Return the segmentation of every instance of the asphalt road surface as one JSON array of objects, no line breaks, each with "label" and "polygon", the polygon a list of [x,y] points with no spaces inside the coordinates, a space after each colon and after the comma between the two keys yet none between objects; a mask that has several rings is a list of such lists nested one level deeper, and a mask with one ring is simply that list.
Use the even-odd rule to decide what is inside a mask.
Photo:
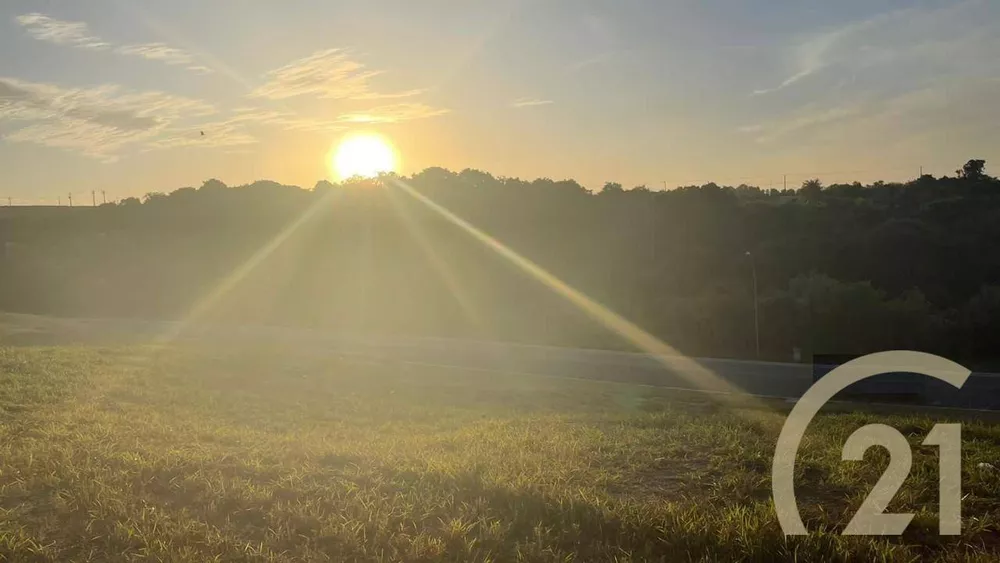
[{"label": "asphalt road surface", "polygon": [[[177,324],[173,322],[88,319],[65,319],[9,314],[0,316],[0,343],[31,343],[45,336],[58,334],[61,339],[82,342],[150,341],[163,334],[175,334],[181,340],[203,343],[288,343],[298,348],[304,346],[318,354],[331,354],[374,361],[444,366],[479,370],[500,377],[505,372],[612,381],[713,392],[744,393],[769,397],[794,399],[800,397],[814,382],[814,366],[807,364],[673,357],[656,358],[645,354],[438,338],[358,338],[307,330],[278,327],[201,327],[176,333]],[[858,397],[845,393],[836,398],[884,401],[904,400],[921,404],[972,409],[1000,410],[1000,374],[974,373],[960,391],[926,376],[911,374],[884,381],[879,390],[891,393]]]},{"label": "asphalt road surface", "polygon": [[[517,372],[553,376],[605,380],[715,392],[735,392],[770,397],[796,399],[814,383],[814,365],[803,364],[716,359],[668,357],[657,358],[644,354],[499,343],[435,339],[416,340],[374,341],[358,346],[344,346],[345,351],[390,361],[452,366],[503,372]],[[839,395],[837,399],[912,403],[958,408],[1000,410],[1000,375],[974,373],[960,390],[927,376],[915,374],[876,376],[875,380],[857,384]],[[835,366],[822,366],[821,371],[827,371]]]}]

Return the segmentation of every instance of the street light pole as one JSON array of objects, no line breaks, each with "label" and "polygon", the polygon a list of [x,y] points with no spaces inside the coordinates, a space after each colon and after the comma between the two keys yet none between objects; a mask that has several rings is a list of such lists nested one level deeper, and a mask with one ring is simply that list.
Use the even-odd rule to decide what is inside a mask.
[{"label": "street light pole", "polygon": [[753,254],[749,250],[744,254],[750,258],[752,271],[753,289],[754,311],[755,344],[756,356],[759,360],[760,356],[760,342],[759,319],[759,310],[758,287],[756,266]]}]

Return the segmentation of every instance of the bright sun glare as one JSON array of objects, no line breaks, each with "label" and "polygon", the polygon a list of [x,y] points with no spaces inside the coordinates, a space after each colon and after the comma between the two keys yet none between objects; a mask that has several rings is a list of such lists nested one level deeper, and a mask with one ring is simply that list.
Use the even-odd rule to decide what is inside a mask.
[{"label": "bright sun glare", "polygon": [[390,143],[382,137],[374,134],[360,134],[347,137],[340,142],[335,151],[331,160],[332,167],[337,176],[342,180],[356,176],[367,177],[373,177],[385,172],[392,172],[396,170],[397,162],[396,154]]}]

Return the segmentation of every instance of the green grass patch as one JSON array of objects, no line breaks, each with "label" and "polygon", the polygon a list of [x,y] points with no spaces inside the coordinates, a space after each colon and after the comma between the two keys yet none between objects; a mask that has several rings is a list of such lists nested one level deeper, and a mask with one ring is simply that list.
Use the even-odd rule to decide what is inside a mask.
[{"label": "green grass patch", "polygon": [[[1000,462],[1000,428],[984,421],[963,422],[964,533],[960,538],[937,537],[937,450],[918,445],[939,419],[905,415],[826,413],[813,422],[800,451],[797,470],[800,511],[814,535],[788,539],[780,532],[770,498],[771,456],[785,414],[772,408],[745,408],[619,384],[357,363],[268,349],[214,351],[129,347],[121,348],[0,348],[0,558],[16,561],[768,561],[995,561],[1000,553],[1000,471],[980,469],[977,464]],[[885,452],[869,452],[865,463],[840,461],[842,444],[855,428],[876,421],[895,425],[914,443],[914,468],[891,508],[918,514],[902,538],[847,537],[838,535],[887,464]]]}]

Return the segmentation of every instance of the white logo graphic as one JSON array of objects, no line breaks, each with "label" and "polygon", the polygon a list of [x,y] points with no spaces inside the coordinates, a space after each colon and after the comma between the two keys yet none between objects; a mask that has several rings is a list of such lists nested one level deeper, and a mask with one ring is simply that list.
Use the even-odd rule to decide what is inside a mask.
[{"label": "white logo graphic", "polygon": [[[961,389],[971,372],[959,364],[932,354],[909,351],[889,351],[867,355],[845,363],[831,371],[812,385],[791,410],[779,435],[772,467],[772,494],[780,526],[785,535],[806,535],[807,531],[799,513],[794,491],[794,463],[799,446],[808,425],[819,411],[834,395],[852,384],[876,375],[893,372],[901,372],[928,375]],[[842,454],[843,460],[862,460],[865,451],[875,445],[881,445],[890,452],[889,465],[844,531],[844,535],[901,535],[911,520],[914,514],[885,514],[885,509],[909,473],[912,461],[911,448],[905,437],[897,430],[884,424],[870,424],[855,431],[845,443]],[[939,534],[944,535],[959,535],[961,531],[961,428],[959,424],[936,424],[922,443],[926,445],[936,445],[940,447],[939,512]]]}]

